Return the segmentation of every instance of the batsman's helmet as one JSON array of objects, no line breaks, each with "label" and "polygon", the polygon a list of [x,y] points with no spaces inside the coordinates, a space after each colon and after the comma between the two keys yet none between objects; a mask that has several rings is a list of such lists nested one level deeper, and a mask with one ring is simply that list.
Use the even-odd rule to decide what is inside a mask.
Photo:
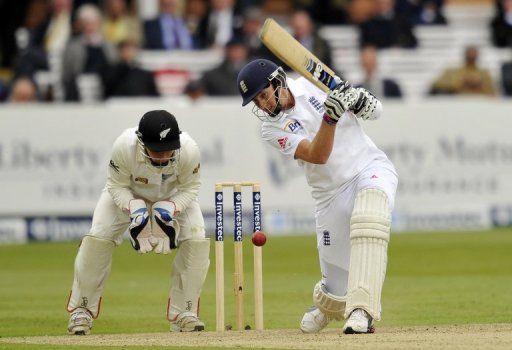
[{"label": "batsman's helmet", "polygon": [[275,78],[279,71],[279,68],[276,64],[269,60],[263,59],[256,59],[245,65],[238,74],[237,81],[238,88],[243,100],[242,106],[244,106],[251,102],[258,94],[263,89],[269,84],[271,80]]},{"label": "batsman's helmet", "polygon": [[145,113],[141,119],[138,126],[137,135],[139,139],[144,145],[146,147],[152,151],[157,152],[176,150],[180,148],[180,131],[176,120],[174,116],[165,110],[153,110]]}]

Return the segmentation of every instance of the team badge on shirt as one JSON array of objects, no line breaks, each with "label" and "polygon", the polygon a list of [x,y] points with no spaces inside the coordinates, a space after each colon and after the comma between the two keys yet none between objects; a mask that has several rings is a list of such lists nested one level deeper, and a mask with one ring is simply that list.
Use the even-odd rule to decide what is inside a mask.
[{"label": "team badge on shirt", "polygon": [[285,138],[281,138],[277,140],[279,144],[281,149],[283,150],[289,145],[288,141],[288,137],[283,137]]}]

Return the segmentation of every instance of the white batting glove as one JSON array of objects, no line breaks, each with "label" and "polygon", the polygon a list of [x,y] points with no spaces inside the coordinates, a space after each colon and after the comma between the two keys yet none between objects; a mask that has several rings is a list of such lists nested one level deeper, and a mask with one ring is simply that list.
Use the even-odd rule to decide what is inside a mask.
[{"label": "white batting glove", "polygon": [[381,102],[370,92],[362,87],[355,89],[357,97],[357,101],[349,109],[354,113],[356,117],[366,120],[379,118],[382,108]]},{"label": "white batting glove", "polygon": [[145,253],[150,252],[153,248],[150,242],[151,232],[149,222],[149,214],[145,201],[140,199],[134,199],[129,202],[130,221],[131,221],[129,226],[130,240],[134,249],[140,253]]},{"label": "white batting glove", "polygon": [[150,241],[154,248],[154,252],[158,254],[168,254],[170,250],[176,248],[176,234],[174,217],[176,209],[175,204],[170,201],[160,201],[153,204],[152,209],[152,235]]},{"label": "white batting glove", "polygon": [[344,83],[339,84],[336,88],[328,93],[327,98],[324,102],[324,107],[326,112],[324,116],[324,121],[332,125],[337,123],[342,116],[357,100],[357,96],[353,87],[347,82],[342,82]]}]

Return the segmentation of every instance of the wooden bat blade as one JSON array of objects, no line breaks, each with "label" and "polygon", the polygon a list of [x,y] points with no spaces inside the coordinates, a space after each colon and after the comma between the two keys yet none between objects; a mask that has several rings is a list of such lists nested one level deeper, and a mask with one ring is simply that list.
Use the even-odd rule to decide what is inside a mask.
[{"label": "wooden bat blade", "polygon": [[260,38],[264,45],[280,59],[295,71],[313,83],[319,88],[326,92],[333,89],[337,84],[334,77],[336,76],[333,70],[324,64],[314,55],[304,47],[274,20],[270,18],[267,18],[260,33]]}]

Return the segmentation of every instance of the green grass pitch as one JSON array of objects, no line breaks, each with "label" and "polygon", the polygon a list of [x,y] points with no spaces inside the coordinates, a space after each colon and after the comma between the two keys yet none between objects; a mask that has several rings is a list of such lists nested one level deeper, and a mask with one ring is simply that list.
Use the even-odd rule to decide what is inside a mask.
[{"label": "green grass pitch", "polygon": [[[512,243],[512,229],[503,229],[483,232],[415,234],[394,234],[390,244],[388,269],[383,295],[383,321],[376,325],[393,325],[398,326],[512,322],[512,259],[509,254]],[[65,334],[68,317],[65,307],[73,276],[73,262],[79,244],[74,243],[32,243],[25,245],[0,245],[0,337]],[[114,251],[113,268],[105,289],[100,318],[95,321],[93,334],[155,332],[164,332],[169,329],[165,316],[170,280],[170,267],[173,256],[141,255],[135,253],[129,243],[125,243]],[[265,328],[297,328],[304,311],[311,303],[312,288],[320,277],[315,238],[311,236],[270,237],[263,251]],[[201,299],[200,313],[209,330],[215,329],[215,277],[213,247],[212,243],[211,265]],[[252,272],[252,247],[248,239],[245,243],[246,323],[253,325]],[[226,321],[233,324],[234,300],[231,289],[233,252],[230,240],[225,244],[226,258]]]}]

